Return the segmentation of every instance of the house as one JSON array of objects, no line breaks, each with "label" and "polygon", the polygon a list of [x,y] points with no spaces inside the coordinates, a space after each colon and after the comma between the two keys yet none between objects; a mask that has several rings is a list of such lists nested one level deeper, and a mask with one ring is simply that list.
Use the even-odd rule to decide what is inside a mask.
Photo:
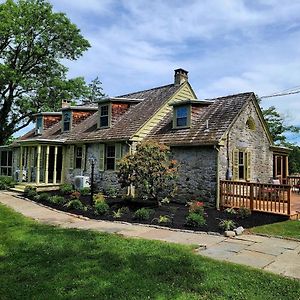
[{"label": "house", "polygon": [[174,83],[142,91],[105,99],[96,104],[72,106],[64,101],[60,112],[42,112],[36,115],[36,128],[27,133],[13,144],[13,174],[20,174],[20,170],[25,171],[27,177],[17,176],[21,184],[34,184],[40,189],[57,188],[60,183],[73,182],[76,176],[89,176],[91,172],[90,158],[95,159],[95,180],[99,188],[107,189],[113,186],[119,187],[116,173],[117,163],[125,153],[135,151],[136,144],[146,139],[152,139],[170,145],[174,158],[178,160],[180,165],[178,187],[178,199],[188,200],[193,196],[218,204],[219,179],[226,179],[267,182],[272,176],[279,176],[283,181],[288,174],[286,149],[278,148],[274,146],[254,93],[244,93],[207,100],[199,100],[188,81],[188,72],[182,69],[175,69]]}]

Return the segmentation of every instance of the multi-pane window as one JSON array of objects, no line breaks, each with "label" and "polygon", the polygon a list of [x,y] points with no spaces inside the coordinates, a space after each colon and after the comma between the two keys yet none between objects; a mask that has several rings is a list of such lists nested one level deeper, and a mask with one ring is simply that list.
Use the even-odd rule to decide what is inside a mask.
[{"label": "multi-pane window", "polygon": [[175,127],[184,127],[188,126],[188,107],[186,106],[182,106],[184,107],[177,107],[175,110]]},{"label": "multi-pane window", "polygon": [[102,105],[104,106],[100,106],[100,121],[99,126],[102,127],[108,127],[109,125],[109,106],[107,105]]},{"label": "multi-pane window", "polygon": [[63,113],[63,131],[69,131],[71,126],[71,113],[70,111],[66,111],[64,112]]},{"label": "multi-pane window", "polygon": [[239,179],[245,179],[245,153],[240,151],[239,154],[239,171],[238,169],[239,175]]},{"label": "multi-pane window", "polygon": [[1,156],[0,160],[1,164],[0,165],[0,175],[8,176],[12,176],[12,151],[0,151],[0,156]]},{"label": "multi-pane window", "polygon": [[75,154],[75,168],[80,169],[82,165],[82,161],[83,153],[82,147],[76,147]]},{"label": "multi-pane window", "polygon": [[38,116],[36,120],[36,134],[40,134],[42,133],[43,125],[43,118],[42,116]]},{"label": "multi-pane window", "polygon": [[115,162],[116,156],[115,145],[107,145],[106,148],[106,169],[109,170],[114,170],[115,168]]}]

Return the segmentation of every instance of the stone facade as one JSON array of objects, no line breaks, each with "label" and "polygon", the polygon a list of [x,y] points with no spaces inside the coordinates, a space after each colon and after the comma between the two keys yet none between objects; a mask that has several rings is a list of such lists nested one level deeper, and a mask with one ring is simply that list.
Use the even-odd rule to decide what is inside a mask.
[{"label": "stone facade", "polygon": [[[252,101],[247,103],[247,105],[230,129],[229,133],[224,140],[224,146],[220,147],[219,158],[219,179],[225,180],[228,167],[232,175],[233,161],[233,152],[236,148],[242,151],[249,150],[251,153],[251,163],[250,168],[251,174],[250,181],[268,182],[273,173],[273,153],[270,149],[270,143],[262,122]],[[251,126],[246,122],[251,119]]]},{"label": "stone facade", "polygon": [[178,188],[178,195],[177,199],[181,202],[189,201],[192,199],[196,199],[211,203],[215,203],[216,199],[217,183],[217,150],[213,146],[208,147],[175,147],[171,148],[174,159],[178,161],[179,165]]}]

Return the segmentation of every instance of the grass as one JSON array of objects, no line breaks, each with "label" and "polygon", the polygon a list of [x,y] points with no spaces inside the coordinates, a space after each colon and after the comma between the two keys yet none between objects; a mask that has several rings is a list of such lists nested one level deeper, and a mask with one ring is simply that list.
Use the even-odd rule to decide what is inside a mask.
[{"label": "grass", "polygon": [[153,241],[134,239],[128,239],[115,235],[70,229],[65,229],[39,224],[16,213],[0,204],[0,300],[9,299],[144,299],[275,299],[299,299],[300,282],[268,273],[241,266],[219,262],[193,254],[190,247]]},{"label": "grass", "polygon": [[300,220],[290,220],[282,222],[276,223],[260,226],[252,228],[251,230],[253,233],[257,233],[270,235],[286,237],[295,238],[300,240]]}]

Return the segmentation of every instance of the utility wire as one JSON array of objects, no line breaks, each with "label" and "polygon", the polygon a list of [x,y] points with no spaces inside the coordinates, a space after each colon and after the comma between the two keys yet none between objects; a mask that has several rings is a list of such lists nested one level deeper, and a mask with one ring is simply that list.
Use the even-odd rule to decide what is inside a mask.
[{"label": "utility wire", "polygon": [[261,96],[260,99],[267,98],[277,97],[289,95],[296,94],[300,93],[300,90],[296,90],[296,91],[285,92],[277,93],[269,95]]}]

